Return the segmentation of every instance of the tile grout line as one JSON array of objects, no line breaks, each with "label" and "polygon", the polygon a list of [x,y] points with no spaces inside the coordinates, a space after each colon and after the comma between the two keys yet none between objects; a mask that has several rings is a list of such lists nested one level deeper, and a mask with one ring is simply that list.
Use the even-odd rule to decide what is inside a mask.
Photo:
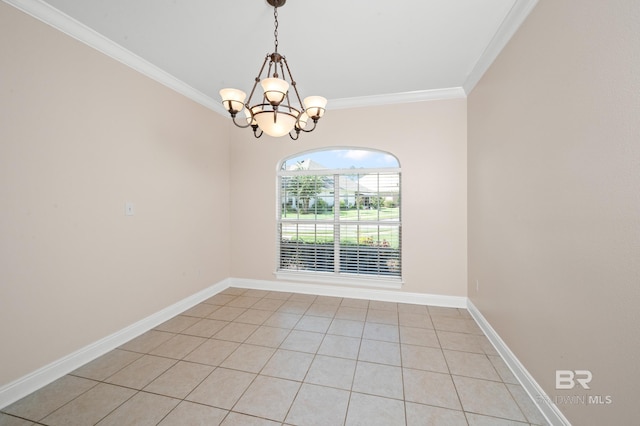
[{"label": "tile grout line", "polygon": [[398,333],[398,337],[400,356],[400,374],[402,386],[402,393],[403,403],[405,422],[405,426],[407,426],[409,421],[408,417],[407,406],[407,402],[405,389],[404,370],[403,347],[401,332],[400,325],[400,313],[398,309],[397,315],[398,325],[397,324]]},{"label": "tile grout line", "polygon": [[[382,342],[388,342],[383,331],[379,334],[375,333],[366,339],[367,324],[382,325],[393,325],[398,337],[399,357],[405,425],[409,422],[408,417],[404,369],[405,365],[403,357],[405,346],[428,347],[432,346],[420,344],[403,343],[401,330],[403,326],[400,321],[401,313],[399,307],[400,303],[396,303],[395,318],[398,323],[391,324],[385,323],[384,305],[377,305],[371,306],[371,300],[363,299],[352,299],[366,301],[366,308],[358,307],[359,303],[352,302],[342,305],[346,299],[342,297],[338,304],[326,304],[335,308],[333,316],[329,317],[324,315],[309,313],[318,299],[318,295],[314,297],[300,314],[294,310],[290,312],[280,310],[287,302],[306,303],[309,295],[302,295],[295,300],[296,293],[288,293],[287,299],[267,297],[273,292],[265,293],[258,297],[245,295],[249,291],[245,289],[242,291],[234,290],[225,294],[226,290],[200,303],[220,307],[205,316],[197,316],[183,315],[190,318],[198,318],[195,322],[177,331],[162,330],[157,327],[149,331],[171,334],[170,338],[141,352],[123,348],[126,343],[115,349],[140,355],[138,357],[122,366],[104,379],[96,380],[71,372],[67,375],[95,382],[93,386],[66,402],[35,422],[38,423],[89,392],[100,384],[104,384],[132,390],[133,394],[102,417],[99,421],[103,420],[121,407],[133,398],[142,393],[161,396],[177,400],[177,404],[166,413],[159,422],[165,419],[184,401],[203,406],[211,407],[227,411],[222,420],[227,419],[231,413],[235,413],[263,419],[271,419],[234,410],[239,402],[243,398],[259,376],[270,377],[297,383],[298,387],[287,409],[283,419],[278,421],[284,424],[292,409],[309,375],[311,368],[320,355],[333,358],[344,359],[352,359],[342,355],[326,354],[319,353],[328,336],[351,338],[356,336],[328,333],[336,320],[342,319],[362,323],[355,360],[355,366],[351,377],[343,423],[347,421],[354,391],[355,381],[359,363],[365,362],[380,365],[393,366],[385,361],[364,361],[360,359],[363,342],[367,340]],[[438,345],[438,349],[444,360],[447,367],[448,375],[453,384],[465,421],[470,422],[468,414],[475,414],[492,418],[516,421],[505,417],[466,411],[463,405],[458,388],[454,380],[454,376],[502,384],[506,389],[510,398],[526,421],[530,422],[521,405],[489,356],[484,345],[480,344],[478,348],[480,352],[458,349],[446,349],[449,352],[483,355],[498,378],[494,380],[452,373],[449,359],[445,356],[445,348],[442,346],[441,333],[453,333],[471,337],[475,336],[487,338],[484,334],[478,334],[466,326],[466,317],[457,309],[458,316],[448,316],[437,310],[432,314],[429,308],[425,306],[432,329],[427,328],[423,330],[432,330]],[[330,323],[324,328],[319,344],[312,354],[313,356],[301,380],[290,379],[262,374],[267,365],[280,350],[304,353],[295,349],[285,349],[280,347],[290,337],[295,330],[303,332],[318,333],[314,330],[296,329],[305,318],[330,318]],[[222,368],[255,374],[251,381],[229,409],[193,401],[186,399],[217,370]],[[161,393],[145,390],[152,383],[172,369],[181,362],[212,367],[214,368],[203,378],[182,398],[178,398]],[[215,335],[229,325],[234,323],[239,324],[252,325],[256,327],[249,335],[240,342],[231,340],[219,339],[218,340],[237,343],[237,347],[214,366],[201,362],[184,360],[208,341],[215,340]],[[106,382],[106,381],[145,356],[151,356],[166,359],[173,361],[171,365],[156,375],[140,389],[132,388],[119,384]],[[285,327],[288,331],[285,337],[279,342],[277,347],[260,344],[246,343],[262,327],[265,323],[277,313],[288,313],[300,316],[291,326]],[[251,345],[274,350],[262,365],[257,373],[246,371],[244,367],[230,368],[220,366],[226,361],[243,345]],[[215,320],[208,317],[224,306],[243,310],[244,311],[229,321],[224,320],[227,324],[216,330],[211,336],[207,337],[184,333],[191,327],[205,320]],[[198,345],[191,349],[180,358],[173,358],[169,356],[151,354],[154,350],[175,339],[176,336],[185,336],[203,339]],[[271,312],[269,316],[260,323],[244,322],[238,318],[251,310]],[[352,319],[348,314],[343,318],[337,317],[341,307],[352,309],[362,309],[364,313],[364,319]],[[259,301],[266,300],[281,300],[282,302],[275,310],[267,309],[253,308]],[[241,297],[252,297],[256,299],[253,304],[246,306],[234,306],[228,304]],[[222,305],[211,304],[210,300],[219,295],[234,296]],[[462,320],[460,329],[450,330],[457,324],[456,320]],[[449,409],[443,406],[420,403],[415,404],[431,406],[438,408]],[[370,395],[388,399],[398,400],[395,398],[382,396],[372,392]],[[437,321],[441,323],[436,327],[432,316],[443,319]],[[343,389],[325,385],[316,385],[333,389]],[[10,417],[23,418],[12,414],[6,413]],[[316,308],[318,312],[327,312],[321,308]],[[184,314],[180,313],[164,323]],[[374,312],[380,316],[369,317]],[[422,371],[432,371],[418,369]]]},{"label": "tile grout line", "polygon": [[[256,380],[260,375],[259,373],[256,373],[255,376],[247,386],[228,411],[228,415],[224,417],[228,417],[231,412],[232,414],[232,412],[244,415],[250,415],[250,416],[272,421],[272,419],[265,418],[260,416],[256,416],[245,413],[243,413],[239,411],[234,411],[234,409],[237,405],[242,399],[249,389],[255,382]],[[295,328],[295,327],[298,323],[302,317],[302,314],[299,320],[293,325],[289,332],[287,336],[288,337]],[[286,419],[286,414],[283,420],[279,421],[282,425]],[[300,385],[297,392],[296,393],[296,397],[302,384],[301,382]],[[291,295],[287,300],[287,301],[291,300]],[[275,353],[275,351],[270,358],[271,359]],[[290,406],[288,411],[287,409],[287,414],[290,409],[291,407]],[[283,343],[286,339],[286,336],[284,340],[283,338]],[[230,356],[232,355],[230,354],[225,360]],[[274,314],[277,312],[279,311],[275,311]],[[263,366],[261,370],[260,371],[265,367]],[[294,399],[295,401],[295,396]],[[293,405],[293,400],[292,403]]]}]

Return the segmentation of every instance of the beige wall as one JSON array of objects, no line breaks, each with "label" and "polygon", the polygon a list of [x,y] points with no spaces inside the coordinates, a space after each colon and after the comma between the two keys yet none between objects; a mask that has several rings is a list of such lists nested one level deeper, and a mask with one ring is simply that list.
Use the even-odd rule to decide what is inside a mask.
[{"label": "beige wall", "polygon": [[[230,276],[272,280],[275,267],[275,173],[278,160],[295,153],[325,146],[366,147],[388,151],[400,158],[403,172],[404,278],[406,291],[459,296],[466,296],[466,99],[435,101],[399,106],[331,111],[315,133],[304,135],[299,142],[265,137],[255,142],[248,131],[233,128],[227,120],[7,5],[0,3],[0,176],[0,339],[3,343],[0,387]],[[134,202],[135,216],[124,216],[124,202]],[[353,130],[352,123],[363,123]]]},{"label": "beige wall", "polygon": [[[228,125],[222,117],[84,45],[0,2],[0,269],[0,387],[86,345],[119,330],[229,276],[228,157]],[[124,201],[134,202],[135,216],[124,216]]]},{"label": "beige wall", "polygon": [[256,140],[248,129],[231,129],[231,160],[232,258],[231,273],[233,277],[273,281],[276,262],[276,171],[280,160],[295,153],[329,146],[366,147],[390,152],[398,157],[402,168],[403,276],[405,283],[403,291],[444,295],[466,296],[466,98],[345,110],[329,110],[314,132],[302,135],[297,142],[287,138],[275,139],[265,136]]},{"label": "beige wall", "polygon": [[[469,297],[550,397],[587,394],[613,397],[611,405],[558,404],[563,413],[576,425],[637,424],[640,413],[638,408],[640,335],[638,330],[640,295],[640,169],[640,36],[640,3],[636,0],[542,1],[536,8],[468,98],[469,198]],[[555,390],[555,370],[591,370],[594,376],[589,389]]]}]

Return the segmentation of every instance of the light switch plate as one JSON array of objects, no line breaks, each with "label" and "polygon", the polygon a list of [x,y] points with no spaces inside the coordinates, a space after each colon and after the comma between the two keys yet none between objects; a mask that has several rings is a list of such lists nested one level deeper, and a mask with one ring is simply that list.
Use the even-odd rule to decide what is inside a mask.
[{"label": "light switch plate", "polygon": [[133,216],[134,214],[134,206],[132,202],[126,202],[125,205],[125,215],[128,216]]}]

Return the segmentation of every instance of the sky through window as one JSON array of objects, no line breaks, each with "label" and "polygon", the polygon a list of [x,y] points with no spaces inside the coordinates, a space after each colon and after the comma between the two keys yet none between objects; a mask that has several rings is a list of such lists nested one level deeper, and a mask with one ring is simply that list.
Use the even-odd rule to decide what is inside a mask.
[{"label": "sky through window", "polygon": [[352,149],[336,149],[334,150],[324,150],[304,153],[287,159],[285,163],[286,168],[306,160],[310,160],[329,169],[374,168],[399,168],[398,160],[393,155],[380,151]]}]

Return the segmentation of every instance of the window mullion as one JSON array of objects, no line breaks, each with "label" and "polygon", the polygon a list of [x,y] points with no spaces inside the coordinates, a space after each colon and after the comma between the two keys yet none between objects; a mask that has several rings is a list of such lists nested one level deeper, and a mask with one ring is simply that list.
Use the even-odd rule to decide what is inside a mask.
[{"label": "window mullion", "polygon": [[340,174],[334,174],[334,218],[333,222],[334,238],[334,273],[338,274],[341,270],[340,259]]}]

